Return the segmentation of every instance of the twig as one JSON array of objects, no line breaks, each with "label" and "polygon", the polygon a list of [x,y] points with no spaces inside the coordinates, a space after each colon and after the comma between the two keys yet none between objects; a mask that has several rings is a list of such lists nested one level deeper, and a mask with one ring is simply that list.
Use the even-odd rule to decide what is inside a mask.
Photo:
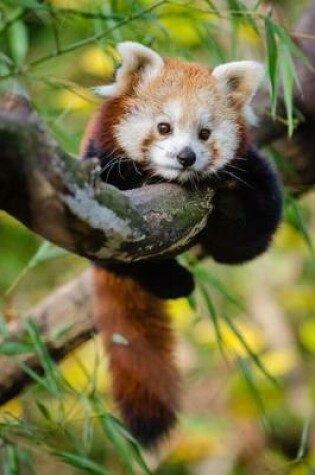
[{"label": "twig", "polygon": [[89,45],[96,42],[114,31],[131,22],[144,16],[165,3],[166,0],[160,0],[149,7],[138,12],[130,15],[106,30],[95,34],[89,37],[71,44],[56,51],[40,57],[21,67],[16,69],[9,73],[2,76],[0,76],[0,80],[4,80],[12,77],[16,77],[22,74],[26,73],[33,68],[49,60],[60,56]]}]

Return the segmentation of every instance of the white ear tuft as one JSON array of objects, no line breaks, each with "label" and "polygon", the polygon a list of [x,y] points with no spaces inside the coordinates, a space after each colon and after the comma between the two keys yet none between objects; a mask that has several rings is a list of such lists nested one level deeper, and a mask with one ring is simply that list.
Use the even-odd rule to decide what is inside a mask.
[{"label": "white ear tuft", "polygon": [[117,49],[122,59],[122,64],[121,69],[124,73],[133,72],[141,68],[148,68],[152,72],[158,72],[163,66],[163,59],[156,52],[151,49],[140,44],[135,42],[127,41],[118,44]]},{"label": "white ear tuft", "polygon": [[[115,83],[102,86],[97,86],[91,89],[94,94],[103,97],[108,97],[122,94],[132,87],[139,84],[143,85],[145,82],[159,73],[163,67],[164,63],[162,57],[151,49],[140,44],[139,43],[127,41],[118,44],[117,49],[123,62],[117,71],[116,76]],[[134,73],[138,73],[139,76],[138,81],[134,81]]]},{"label": "white ear tuft", "polygon": [[234,103],[244,108],[244,114],[250,123],[254,121],[254,117],[253,113],[249,107],[249,104],[257,91],[263,79],[265,70],[263,65],[255,61],[239,61],[237,62],[232,62],[220,65],[213,70],[212,74],[217,80],[219,87],[223,88],[224,92],[234,101]]}]

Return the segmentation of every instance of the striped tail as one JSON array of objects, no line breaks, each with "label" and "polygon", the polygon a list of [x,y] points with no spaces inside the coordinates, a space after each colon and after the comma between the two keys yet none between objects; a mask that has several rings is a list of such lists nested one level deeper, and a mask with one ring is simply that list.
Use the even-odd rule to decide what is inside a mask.
[{"label": "striped tail", "polygon": [[146,291],[131,278],[118,276],[106,270],[99,268],[94,268],[95,292],[95,302],[97,321],[108,353],[114,399],[117,403],[124,421],[131,432],[143,445],[154,446],[161,437],[166,436],[176,419],[176,414],[179,404],[179,374],[174,362],[173,350],[174,346],[174,338],[163,300]]}]

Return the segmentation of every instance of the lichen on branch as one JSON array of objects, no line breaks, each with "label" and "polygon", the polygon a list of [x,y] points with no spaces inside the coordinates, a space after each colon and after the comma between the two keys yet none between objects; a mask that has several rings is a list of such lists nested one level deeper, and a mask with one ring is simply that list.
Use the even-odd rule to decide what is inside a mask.
[{"label": "lichen on branch", "polygon": [[35,232],[57,245],[81,256],[94,260],[104,260],[129,262],[149,257],[165,257],[179,253],[189,245],[195,236],[206,223],[211,207],[212,190],[206,186],[197,192],[187,190],[177,185],[169,184],[152,185],[127,192],[123,192],[114,187],[102,182],[99,177],[99,164],[97,159],[82,163],[62,150],[54,141],[38,116],[32,111],[26,98],[10,94],[5,97],[0,106],[0,146],[1,150],[0,175],[0,207]]}]

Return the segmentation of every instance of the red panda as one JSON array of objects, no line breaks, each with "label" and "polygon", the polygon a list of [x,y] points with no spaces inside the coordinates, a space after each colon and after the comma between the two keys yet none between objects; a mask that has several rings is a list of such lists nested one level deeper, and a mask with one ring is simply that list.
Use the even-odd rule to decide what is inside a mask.
[{"label": "red panda", "polygon": [[[223,64],[211,70],[206,67],[172,58],[163,58],[153,50],[133,42],[125,42],[117,45],[122,61],[113,84],[99,87],[96,92],[106,97],[98,112],[92,117],[81,145],[81,158],[99,157],[104,180],[122,189],[130,189],[159,180],[176,182],[184,186],[196,186],[203,181],[210,181],[215,189],[214,208],[206,227],[196,239],[213,258],[222,263],[241,263],[253,258],[267,248],[281,217],[281,192],[277,176],[270,166],[248,142],[247,127],[255,121],[250,103],[263,77],[263,65],[253,61],[242,61]],[[158,261],[143,261],[130,264],[97,263],[94,270],[95,308],[98,323],[109,356],[113,393],[123,418],[130,430],[142,444],[153,445],[173,427],[180,402],[179,376],[174,359],[174,338],[163,299],[189,295],[193,288],[193,276],[173,259]]]}]

